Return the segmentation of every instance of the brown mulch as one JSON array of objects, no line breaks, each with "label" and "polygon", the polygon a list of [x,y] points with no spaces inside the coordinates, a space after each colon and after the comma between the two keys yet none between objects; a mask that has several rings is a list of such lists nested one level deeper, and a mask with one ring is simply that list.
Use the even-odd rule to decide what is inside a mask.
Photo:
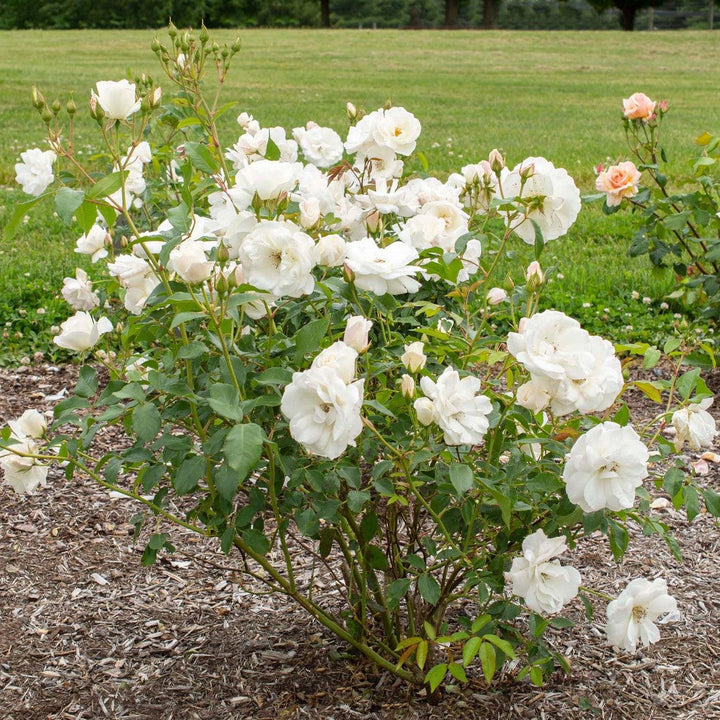
[{"label": "brown mulch", "polygon": [[[678,565],[661,540],[634,532],[624,563],[616,566],[602,537],[587,538],[572,552],[573,564],[582,570],[584,584],[615,596],[633,576],[664,577],[683,614],[680,621],[664,626],[660,643],[635,655],[614,652],[605,645],[603,602],[598,603],[592,623],[586,620],[579,600],[566,613],[578,622],[574,629],[552,631],[551,640],[572,664],[572,675],[555,674],[544,688],[506,678],[489,688],[478,679],[441,697],[427,698],[349,654],[340,642],[282,597],[250,594],[217,545],[172,529],[172,541],[179,550],[148,569],[140,566],[141,543],[134,547],[129,519],[138,510],[131,501],[109,496],[88,480],[65,481],[62,469],[53,469],[46,490],[31,497],[19,497],[3,484],[0,511],[0,718],[7,720],[70,720],[112,718],[120,720],[311,719],[442,720],[500,718],[664,720],[720,718],[720,534],[716,522],[703,512],[692,525],[670,507],[655,510],[675,531],[686,561]],[[39,366],[0,372],[0,424],[19,415],[26,407],[52,408],[47,398],[72,387],[75,368]],[[720,466],[712,464],[710,474],[700,479],[720,490]],[[111,435],[98,440],[109,445],[119,440]]]}]

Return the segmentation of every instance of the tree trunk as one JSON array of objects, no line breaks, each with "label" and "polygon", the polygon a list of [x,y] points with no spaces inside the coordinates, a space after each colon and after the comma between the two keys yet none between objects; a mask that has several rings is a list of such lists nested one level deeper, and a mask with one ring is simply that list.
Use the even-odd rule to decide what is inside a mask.
[{"label": "tree trunk", "polygon": [[458,0],[445,0],[445,7],[446,13],[445,22],[445,26],[450,28],[457,27],[458,23],[459,10],[458,7]]},{"label": "tree trunk", "polygon": [[491,29],[495,28],[497,24],[499,0],[483,0],[483,14],[481,27],[485,29]]},{"label": "tree trunk", "polygon": [[326,28],[330,28],[330,0],[320,0],[321,20],[321,27]]},{"label": "tree trunk", "polygon": [[621,6],[621,12],[620,21],[622,29],[626,31],[634,31],[635,18],[637,10],[636,6],[632,2]]}]

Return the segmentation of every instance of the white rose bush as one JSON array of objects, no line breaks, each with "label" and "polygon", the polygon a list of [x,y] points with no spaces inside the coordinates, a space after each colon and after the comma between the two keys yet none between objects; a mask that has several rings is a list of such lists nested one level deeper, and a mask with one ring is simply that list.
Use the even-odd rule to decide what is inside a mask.
[{"label": "white rose bush", "polygon": [[[627,550],[629,522],[674,542],[650,508],[652,483],[697,515],[699,491],[712,514],[720,514],[720,497],[697,488],[672,459],[673,443],[659,432],[664,423],[678,427],[677,440],[705,446],[716,434],[705,417],[710,395],[696,370],[681,371],[682,348],[673,347],[679,366],[671,381],[629,381],[613,346],[558,311],[536,312],[546,276],[537,260],[525,271],[526,284],[499,288],[495,272],[513,243],[531,243],[538,258],[545,243],[565,235],[580,210],[580,194],[569,174],[542,157],[531,157],[508,170],[499,151],[442,181],[422,174],[413,156],[421,131],[420,121],[405,108],[389,107],[365,114],[348,104],[349,130],[342,132],[310,122],[300,129],[265,128],[246,111],[239,114],[240,138],[221,141],[217,120],[235,106],[217,101],[238,43],[222,48],[200,34],[170,27],[170,44],[152,43],[175,95],[144,79],[98,82],[88,104],[106,144],[97,166],[85,168],[65,142],[61,119],[35,90],[32,98],[48,129],[51,155],[25,154],[17,178],[33,198],[19,207],[7,232],[37,203],[53,197],[60,216],[78,228],[77,250],[91,266],[64,281],[68,315],[54,341],[84,362],[74,394],[56,404],[51,424],[31,409],[2,431],[0,463],[7,485],[21,493],[41,492],[52,463],[61,463],[68,479],[79,472],[142,506],[132,522],[147,540],[142,562],[151,565],[160,553],[171,552],[174,526],[217,540],[222,553],[239,555],[250,580],[287,597],[374,664],[410,683],[464,682],[471,668],[479,668],[488,683],[506,662],[537,684],[568,661],[544,639],[544,629],[572,626],[561,610],[591,604],[572,552],[580,538],[596,533],[606,537],[617,560]],[[629,652],[658,639],[655,619],[677,608],[662,580],[641,579],[608,608],[608,642]],[[634,427],[620,393],[632,385],[656,400],[669,396],[654,422]],[[122,427],[128,443],[98,457],[92,439],[107,424]],[[309,561],[328,572],[327,592],[308,586],[299,570]],[[201,78],[212,66],[221,80],[216,95],[207,98]]]}]

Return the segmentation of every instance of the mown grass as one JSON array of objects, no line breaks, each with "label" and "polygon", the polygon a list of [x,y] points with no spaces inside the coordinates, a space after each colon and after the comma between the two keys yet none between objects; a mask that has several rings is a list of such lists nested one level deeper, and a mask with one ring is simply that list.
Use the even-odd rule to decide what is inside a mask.
[{"label": "mown grass", "polygon": [[[703,132],[720,130],[720,115],[715,78],[719,60],[720,36],[706,32],[648,33],[580,32],[306,31],[254,30],[240,32],[244,44],[222,95],[266,124],[292,127],[311,119],[345,130],[344,104],[348,99],[370,111],[388,100],[412,110],[424,124],[419,148],[427,157],[431,171],[444,174],[485,157],[494,146],[503,149],[512,165],[529,155],[542,155],[570,171],[584,192],[591,192],[596,163],[622,157],[625,148],[619,110],[622,98],[637,90],[668,100],[671,110],[664,131],[673,176],[685,175],[696,149],[691,140]],[[72,92],[82,112],[94,82],[145,72],[161,80],[161,72],[149,48],[152,31],[0,32],[0,126],[3,140],[0,149],[0,226],[23,195],[12,187],[15,163],[22,149],[43,144],[44,128],[28,99],[31,85],[37,85],[49,100]],[[586,208],[568,237],[547,246],[544,265],[555,264],[563,276],[548,287],[547,303],[581,316],[582,320],[619,337],[626,333],[650,336],[671,326],[672,314],[661,318],[629,299],[632,290],[659,299],[673,287],[673,277],[653,274],[645,260],[628,260],[624,252],[636,221],[628,216],[603,217],[597,206]],[[1,356],[14,357],[48,341],[48,327],[64,318],[66,311],[56,296],[64,275],[71,274],[77,257],[71,252],[77,231],[61,227],[49,208],[40,212],[11,242],[0,245],[0,326],[5,330]],[[89,152],[95,139],[91,120],[77,122],[77,146]],[[224,119],[224,135],[230,145],[238,133],[233,111]],[[604,318],[604,307],[627,306],[619,318]],[[216,32],[219,41],[232,39],[234,32]],[[529,259],[529,250],[520,247],[520,260]],[[33,308],[40,304],[47,312],[39,317]]]}]

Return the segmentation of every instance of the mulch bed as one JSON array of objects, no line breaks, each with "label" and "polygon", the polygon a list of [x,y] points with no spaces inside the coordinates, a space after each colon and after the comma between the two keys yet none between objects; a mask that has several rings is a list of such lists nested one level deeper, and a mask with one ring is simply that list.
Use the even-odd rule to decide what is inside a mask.
[{"label": "mulch bed", "polygon": [[[594,620],[588,623],[578,600],[564,613],[576,620],[576,628],[550,631],[553,645],[570,659],[572,675],[555,674],[544,688],[513,682],[508,671],[490,688],[477,678],[456,691],[433,698],[406,687],[352,655],[337,640],[282,597],[251,594],[216,544],[173,529],[171,537],[178,551],[146,569],[140,563],[142,544],[133,545],[130,517],[138,510],[130,500],[114,498],[81,477],[66,483],[61,469],[52,469],[46,490],[31,497],[19,497],[3,484],[0,512],[0,718],[7,720],[69,720],[113,718],[120,720],[310,719],[431,720],[498,718],[670,720],[720,718],[720,533],[715,520],[704,512],[691,524],[670,506],[654,511],[675,530],[686,561],[678,565],[662,541],[634,531],[624,563],[615,565],[604,537],[587,538],[572,552],[572,564],[581,569],[584,584],[615,596],[633,576],[664,577],[682,612],[680,621],[664,626],[660,643],[635,655],[614,652],[605,644],[603,603],[598,603]],[[0,372],[0,424],[16,417],[27,408],[50,409],[53,403],[46,398],[74,385],[75,367],[35,366]],[[720,489],[720,466],[711,463],[710,473],[699,480]],[[98,441],[109,445],[120,440],[109,434]],[[634,401],[642,411],[640,395]]]}]

